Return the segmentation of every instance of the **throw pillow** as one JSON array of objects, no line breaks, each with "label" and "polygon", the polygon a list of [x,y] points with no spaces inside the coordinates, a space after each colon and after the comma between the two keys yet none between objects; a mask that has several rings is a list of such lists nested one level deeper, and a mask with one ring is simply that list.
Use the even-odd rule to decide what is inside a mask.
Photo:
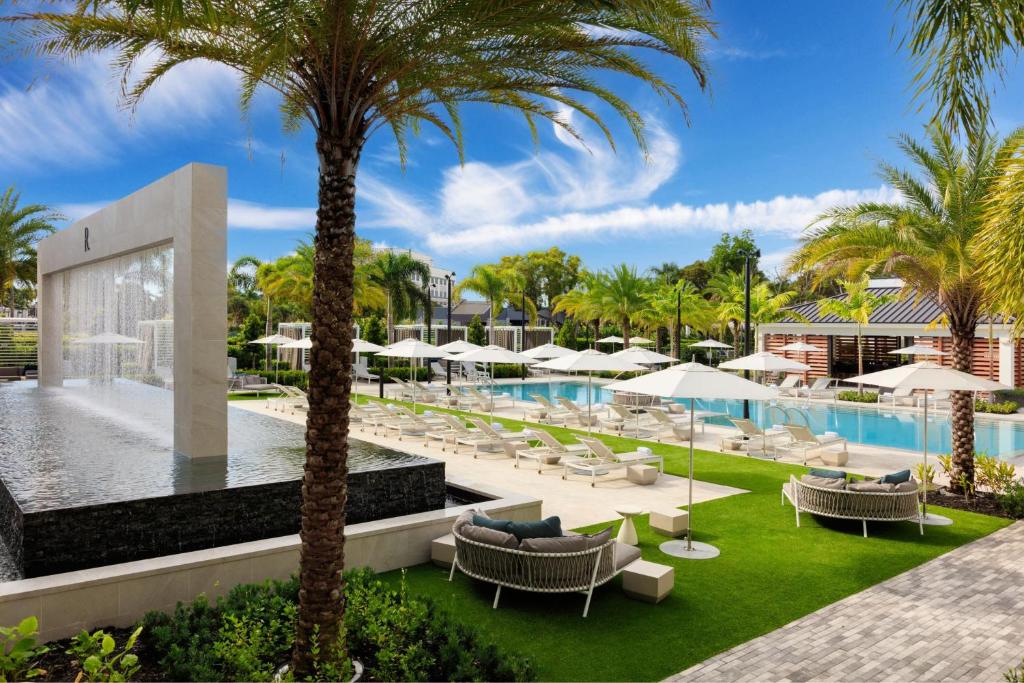
[{"label": "throw pillow", "polygon": [[919,485],[917,481],[913,478],[909,479],[909,480],[895,485],[895,491],[901,493],[909,492],[913,491],[914,492],[918,491]]},{"label": "throw pillow", "polygon": [[879,481],[882,483],[899,484],[908,481],[911,477],[911,473],[909,469],[884,475]]},{"label": "throw pillow", "polygon": [[809,470],[809,474],[816,477],[840,479],[846,479],[846,473],[842,471],[831,470],[827,469],[813,468]]},{"label": "throw pillow", "polygon": [[560,517],[554,516],[542,520],[527,522],[509,522],[508,531],[514,535],[520,540],[528,538],[548,538],[562,536],[562,532],[560,524]]},{"label": "throw pillow", "polygon": [[814,487],[841,490],[845,489],[846,485],[845,479],[840,479],[832,477],[821,477],[810,474],[806,474],[801,477],[801,482]]},{"label": "throw pillow", "polygon": [[847,486],[847,490],[851,491],[866,492],[872,492],[889,493],[893,491],[894,485],[875,481],[852,481]]},{"label": "throw pillow", "polygon": [[588,549],[589,545],[588,537],[580,535],[567,536],[544,538],[526,538],[520,543],[519,549],[527,552],[548,553],[564,553],[581,552]]},{"label": "throw pillow", "polygon": [[519,544],[518,540],[512,534],[489,528],[470,524],[463,527],[461,531],[461,535],[468,540],[504,548],[517,548]]},{"label": "throw pillow", "polygon": [[493,519],[485,515],[479,514],[474,514],[472,518],[472,524],[483,527],[509,533],[509,527],[513,523],[509,520]]}]

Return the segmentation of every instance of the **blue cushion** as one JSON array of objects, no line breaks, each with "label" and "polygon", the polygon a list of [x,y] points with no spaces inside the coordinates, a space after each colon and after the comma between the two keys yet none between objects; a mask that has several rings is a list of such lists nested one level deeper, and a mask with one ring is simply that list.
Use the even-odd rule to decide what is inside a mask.
[{"label": "blue cushion", "polygon": [[911,473],[909,469],[884,475],[879,481],[880,483],[887,484],[900,484],[909,481],[911,477]]},{"label": "blue cushion", "polygon": [[827,478],[842,479],[846,479],[846,473],[842,471],[837,471],[825,469],[812,468],[809,472],[812,476]]},{"label": "blue cushion", "polygon": [[562,532],[560,524],[560,517],[553,516],[539,521],[523,522],[510,522],[508,531],[521,540],[529,538],[549,538],[562,536]]},{"label": "blue cushion", "polygon": [[512,522],[508,520],[492,519],[486,516],[474,514],[472,520],[473,525],[504,532],[507,533],[511,533],[509,528]]}]

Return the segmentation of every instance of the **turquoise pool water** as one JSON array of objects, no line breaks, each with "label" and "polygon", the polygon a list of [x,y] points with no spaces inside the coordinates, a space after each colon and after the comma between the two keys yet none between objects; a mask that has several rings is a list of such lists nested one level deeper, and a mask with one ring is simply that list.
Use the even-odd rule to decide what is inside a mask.
[{"label": "turquoise pool water", "polygon": [[[783,401],[778,404],[792,412],[805,415],[813,432],[820,434],[826,431],[836,432],[854,443],[919,451],[922,447],[922,415],[875,406],[866,407],[838,406],[817,403],[809,406],[795,401]],[[1011,421],[977,417],[975,427],[976,450],[1007,459],[1024,455],[1024,424]],[[540,394],[552,400],[563,396],[580,405],[587,404],[587,383],[559,381],[533,384],[497,384],[494,389],[512,395],[518,400],[530,400],[529,394]],[[929,415],[928,448],[930,453],[938,454],[951,452],[951,429],[947,414]],[[750,402],[751,418],[761,427],[782,423],[786,420],[778,410],[759,402]],[[724,413],[738,417],[742,416],[742,401],[697,401],[698,409]],[[592,389],[594,403],[611,403],[612,393],[595,384]],[[728,418],[709,418],[708,423],[728,425]]]}]

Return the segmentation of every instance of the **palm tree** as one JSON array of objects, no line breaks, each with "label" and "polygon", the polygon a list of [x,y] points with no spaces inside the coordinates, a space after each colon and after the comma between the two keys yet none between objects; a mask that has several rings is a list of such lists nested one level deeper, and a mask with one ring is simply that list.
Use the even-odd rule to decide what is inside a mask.
[{"label": "palm tree", "polygon": [[611,270],[599,273],[597,280],[597,297],[604,318],[616,321],[621,326],[624,342],[624,348],[629,348],[629,339],[632,334],[632,325],[638,321],[647,304],[646,298],[651,286],[651,282],[637,273],[637,268],[621,263]]},{"label": "palm tree", "polygon": [[592,273],[585,271],[580,274],[579,281],[573,289],[554,298],[552,312],[556,313],[563,312],[577,321],[584,325],[589,324],[593,326],[595,343],[599,335],[602,313],[599,299],[598,277]]},{"label": "palm tree", "polygon": [[395,342],[394,329],[396,321],[414,317],[419,306],[429,306],[429,299],[423,285],[429,281],[430,269],[427,264],[414,258],[408,253],[385,251],[378,254],[367,268],[368,282],[383,292],[386,299],[386,323],[388,344]]},{"label": "palm tree", "polygon": [[727,271],[716,274],[708,284],[708,289],[716,303],[716,316],[724,331],[728,328],[732,330],[734,352],[739,355],[740,333],[741,326],[745,316],[744,300],[745,294],[745,282],[744,273]]},{"label": "palm tree", "polygon": [[19,206],[20,195],[12,185],[0,197],[0,304],[7,302],[13,315],[15,304],[15,288],[20,287],[33,287],[37,277],[37,258],[35,245],[42,237],[55,231],[54,221],[64,220],[63,216],[42,204],[30,204]]},{"label": "palm tree", "polygon": [[987,136],[990,91],[994,76],[1000,80],[1005,76],[1007,55],[1016,56],[1024,42],[1024,4],[1017,0],[900,0],[898,4],[906,9],[909,20],[909,28],[900,44],[908,48],[918,67],[913,79],[916,86],[915,99],[932,99],[935,110],[933,123],[940,123],[953,133],[963,129],[970,137]]},{"label": "palm tree", "polygon": [[[488,343],[495,344],[495,329],[497,318],[507,303],[514,305],[521,302],[526,282],[521,272],[513,268],[504,268],[490,264],[478,264],[472,268],[468,276],[456,286],[455,297],[459,298],[464,292],[469,291],[484,297],[489,306],[488,331]],[[526,297],[526,313],[532,321],[536,319],[536,306],[530,298]]]},{"label": "palm tree", "polygon": [[670,336],[670,353],[677,348],[677,333],[676,322],[678,309],[680,325],[690,327],[699,331],[706,331],[714,324],[715,312],[712,305],[690,281],[679,280],[673,285],[663,284],[652,289],[646,296],[647,307],[640,315],[644,321],[656,328],[668,328]]},{"label": "palm tree", "polygon": [[[994,176],[997,159],[1015,142],[1009,138],[998,150],[996,140],[988,133],[970,138],[967,149],[961,150],[941,127],[932,125],[928,130],[928,147],[905,135],[897,143],[917,169],[919,175],[883,163],[880,173],[885,182],[899,191],[904,201],[899,203],[870,203],[834,208],[820,217],[791,260],[792,270],[814,270],[816,283],[833,276],[844,276],[849,280],[858,280],[870,273],[890,273],[903,279],[908,287],[916,289],[918,296],[933,296],[948,322],[953,350],[953,368],[970,372],[974,334],[982,311],[992,304],[986,300],[974,255],[986,199],[998,181]],[[954,392],[952,400],[953,481],[956,488],[964,476],[969,483],[974,481],[974,442],[973,401],[969,392]]]},{"label": "palm tree", "polygon": [[260,298],[260,293],[257,278],[257,274],[262,263],[259,259],[253,256],[242,256],[233,263],[228,275],[228,318],[231,325],[237,328],[242,324]]},{"label": "palm tree", "polygon": [[[865,277],[857,281],[838,280],[845,292],[845,298],[827,298],[818,302],[818,308],[821,316],[831,315],[855,322],[856,326],[858,369],[858,375],[864,375],[863,360],[862,327],[869,324],[871,315],[880,307],[896,299],[893,295],[878,295],[869,291],[869,278]],[[862,385],[858,384],[858,392],[862,392]]]},{"label": "palm tree", "polygon": [[[112,52],[127,88],[127,104],[133,105],[163,76],[183,62],[204,59],[229,66],[241,74],[242,106],[248,106],[261,85],[279,92],[286,126],[293,129],[307,121],[313,130],[319,166],[311,364],[300,556],[300,601],[293,664],[297,678],[311,671],[310,639],[317,632],[320,643],[335,643],[344,610],[341,604],[353,300],[356,189],[359,160],[368,140],[384,127],[394,134],[402,162],[408,154],[407,137],[426,123],[436,127],[463,154],[463,129],[458,107],[464,102],[487,103],[522,114],[531,131],[543,120],[579,137],[564,110],[574,110],[594,123],[612,143],[612,131],[589,102],[598,101],[623,118],[641,148],[646,150],[643,117],[594,75],[625,76],[642,82],[686,110],[678,90],[640,60],[643,52],[679,58],[703,89],[707,86],[704,42],[715,35],[705,2],[696,0],[458,0],[151,0],[78,0],[70,10],[11,12],[2,20],[23,24],[19,37],[38,53],[69,58]],[[138,81],[129,81],[129,71],[150,55],[159,56]]]},{"label": "palm tree", "polygon": [[271,297],[276,301],[285,300],[296,306],[304,314],[309,313],[312,306],[313,286],[314,249],[310,243],[300,240],[294,252],[271,262],[264,263],[257,269],[257,282],[266,296]]}]

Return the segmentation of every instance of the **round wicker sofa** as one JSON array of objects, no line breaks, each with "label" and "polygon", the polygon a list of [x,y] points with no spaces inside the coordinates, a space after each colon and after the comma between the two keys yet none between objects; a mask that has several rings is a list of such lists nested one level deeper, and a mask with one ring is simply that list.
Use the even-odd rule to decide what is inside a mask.
[{"label": "round wicker sofa", "polygon": [[460,534],[458,529],[452,529],[456,548],[449,579],[453,577],[456,568],[472,578],[497,584],[493,607],[497,609],[502,587],[534,592],[555,593],[580,592],[587,596],[582,616],[587,616],[594,589],[610,581],[622,569],[616,566],[615,555],[616,541],[611,537],[601,545],[577,552],[559,553],[533,552],[487,544],[466,538]]},{"label": "round wicker sofa", "polygon": [[800,526],[800,512],[841,519],[856,519],[862,521],[863,535],[867,538],[867,521],[917,521],[922,536],[924,532],[921,509],[917,490],[886,492],[853,491],[815,486],[799,480],[796,476],[791,475],[789,483],[782,486],[782,505],[787,499],[795,506],[796,526]]}]

